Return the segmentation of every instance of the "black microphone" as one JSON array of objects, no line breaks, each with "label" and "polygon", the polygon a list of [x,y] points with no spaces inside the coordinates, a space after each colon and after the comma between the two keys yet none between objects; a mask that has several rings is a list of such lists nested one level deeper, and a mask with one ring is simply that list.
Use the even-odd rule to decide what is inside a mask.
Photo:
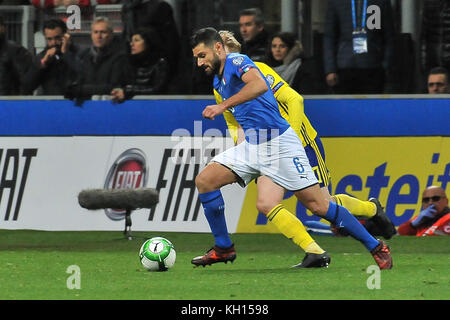
[{"label": "black microphone", "polygon": [[90,189],[81,191],[78,196],[78,201],[81,207],[91,210],[105,209],[108,208],[114,209],[133,210],[140,208],[151,208],[159,202],[159,193],[156,189],[150,188],[137,188],[135,189]]}]

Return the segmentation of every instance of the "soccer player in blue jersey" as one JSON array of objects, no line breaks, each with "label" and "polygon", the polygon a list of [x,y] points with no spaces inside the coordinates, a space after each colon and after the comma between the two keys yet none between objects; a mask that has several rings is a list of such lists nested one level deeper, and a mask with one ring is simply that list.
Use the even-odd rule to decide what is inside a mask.
[{"label": "soccer player in blue jersey", "polygon": [[[202,113],[203,118],[212,119],[229,109],[246,134],[244,142],[217,155],[198,175],[195,181],[203,208],[215,240],[215,245],[205,255],[197,257],[192,260],[193,265],[207,265],[219,262],[233,261],[236,257],[234,246],[229,236],[224,215],[224,202],[220,191],[221,187],[236,182],[243,186],[259,176],[270,180],[279,187],[279,192],[266,192],[265,208],[257,208],[273,223],[277,226],[281,233],[303,248],[305,244],[299,243],[299,239],[304,239],[304,228],[300,221],[280,204],[278,193],[288,190],[293,192],[301,203],[313,213],[324,218],[339,227],[344,227],[353,237],[361,242],[371,253],[380,269],[389,269],[393,266],[389,248],[383,241],[375,239],[345,208],[326,199],[321,192],[316,178],[311,168],[300,139],[284,118],[280,114],[277,103],[268,83],[254,63],[246,56],[238,53],[226,54],[223,42],[217,30],[210,28],[199,29],[192,37],[191,44],[193,55],[197,60],[197,65],[210,75],[214,74],[214,88],[222,96],[222,103],[206,106]],[[330,259],[327,253],[316,255],[323,262],[317,266],[329,265]],[[299,263],[296,267],[301,267],[303,263]]]}]

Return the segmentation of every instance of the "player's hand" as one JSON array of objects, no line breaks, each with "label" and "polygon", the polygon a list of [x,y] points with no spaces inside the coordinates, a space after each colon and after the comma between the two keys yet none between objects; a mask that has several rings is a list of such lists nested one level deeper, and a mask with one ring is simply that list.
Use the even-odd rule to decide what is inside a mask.
[{"label": "player's hand", "polygon": [[434,204],[433,204],[420,212],[418,216],[411,224],[415,227],[416,227],[419,225],[425,220],[433,218],[437,210],[435,208]]},{"label": "player's hand", "polygon": [[327,81],[328,86],[333,87],[337,85],[338,81],[338,75],[335,73],[329,73],[331,74],[327,74],[326,79],[326,83]]},{"label": "player's hand", "polygon": [[214,120],[214,117],[223,113],[223,112],[227,109],[220,104],[218,105],[209,105],[203,110],[202,115],[204,118]]}]

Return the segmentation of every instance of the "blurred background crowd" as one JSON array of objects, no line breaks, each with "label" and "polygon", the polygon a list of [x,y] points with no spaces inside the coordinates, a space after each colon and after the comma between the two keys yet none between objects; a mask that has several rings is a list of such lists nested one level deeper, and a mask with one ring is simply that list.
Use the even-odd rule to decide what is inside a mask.
[{"label": "blurred background crowd", "polygon": [[[450,67],[450,0],[215,0],[0,0],[0,95],[51,95],[84,100],[96,95],[107,95],[120,102],[138,95],[161,94],[212,94],[211,80],[198,70],[192,56],[189,40],[195,30],[206,26],[232,31],[242,46],[241,52],[256,61],[263,61],[272,67],[300,94],[393,94],[450,93],[447,71]],[[71,5],[79,7],[80,18],[77,25],[78,12]]]}]

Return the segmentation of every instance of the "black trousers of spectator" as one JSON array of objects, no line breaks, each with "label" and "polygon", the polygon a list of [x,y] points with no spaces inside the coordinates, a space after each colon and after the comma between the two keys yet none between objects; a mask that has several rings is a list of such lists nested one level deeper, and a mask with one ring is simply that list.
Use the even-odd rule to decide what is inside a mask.
[{"label": "black trousers of spectator", "polygon": [[384,90],[385,78],[385,72],[383,68],[358,69],[354,68],[347,69],[342,69],[338,70],[338,74],[339,80],[337,85],[335,86],[334,91],[337,94],[382,94]]}]

